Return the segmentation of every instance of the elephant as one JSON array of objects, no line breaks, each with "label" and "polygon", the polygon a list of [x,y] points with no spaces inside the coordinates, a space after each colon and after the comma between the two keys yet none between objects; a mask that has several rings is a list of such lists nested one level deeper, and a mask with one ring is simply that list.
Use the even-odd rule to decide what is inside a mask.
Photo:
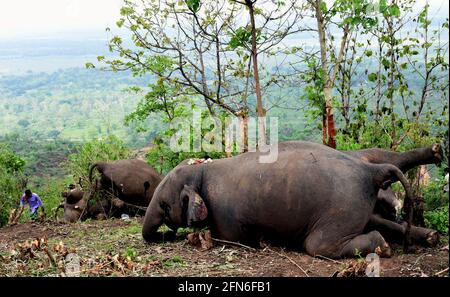
[{"label": "elephant", "polygon": [[[119,217],[122,213],[135,214],[144,213],[145,208],[147,207],[153,194],[154,190],[162,178],[153,168],[143,161],[136,159],[129,160],[120,160],[112,162],[100,162],[92,165],[89,170],[89,178],[90,182],[93,186],[91,192],[100,194],[95,199],[91,199],[92,194],[87,191],[70,187],[70,191],[61,194],[66,200],[59,205],[57,209],[64,208],[64,221],[70,222],[74,222],[80,219],[93,218],[97,219],[111,217]],[[101,174],[100,182],[94,181],[94,169],[97,169]],[[107,194],[113,194],[113,199]]]},{"label": "elephant", "polygon": [[[355,257],[356,250],[363,255],[377,251],[383,256],[390,256],[390,247],[378,230],[363,233],[373,214],[379,188],[386,189],[395,181],[400,181],[405,189],[408,199],[412,198],[410,186],[400,170],[392,164],[372,164],[321,144],[299,141],[279,142],[277,160],[272,163],[258,163],[261,152],[248,152],[234,157],[216,160],[210,163],[176,166],[161,182],[156,189],[145,215],[142,232],[143,239],[148,242],[160,240],[161,234],[157,230],[164,223],[175,232],[178,227],[210,227],[213,237],[257,246],[262,238],[304,250],[311,255],[320,255],[332,258]],[[409,244],[410,224],[405,230],[405,245]]]},{"label": "elephant", "polygon": [[93,177],[94,168],[99,172],[101,176],[99,184],[99,190],[103,190],[114,195],[116,197],[128,204],[144,207],[148,206],[152,198],[155,189],[162,179],[160,174],[144,161],[137,159],[132,159],[128,160],[121,160],[110,162],[101,162],[94,164],[90,167],[89,179],[92,185],[94,184]]},{"label": "elephant", "polygon": [[[440,144],[436,143],[428,147],[415,149],[402,153],[394,152],[387,150],[376,148],[365,149],[352,151],[342,151],[345,153],[365,161],[376,164],[388,163],[396,166],[404,173],[415,167],[420,165],[433,164],[440,165],[443,159],[443,150]],[[395,195],[391,188],[385,189],[387,190],[380,189],[378,196],[379,200],[376,205],[375,212],[390,220],[397,220],[398,214],[402,205],[399,199]]]},{"label": "elephant", "polygon": [[61,193],[66,200],[58,206],[55,212],[55,218],[60,207],[64,209],[64,213],[63,222],[75,222],[81,219],[82,220],[89,218],[100,219],[104,219],[118,214],[119,210],[126,211],[120,201],[113,201],[104,198],[94,201],[88,201],[83,190],[79,189],[71,189],[70,191]]}]

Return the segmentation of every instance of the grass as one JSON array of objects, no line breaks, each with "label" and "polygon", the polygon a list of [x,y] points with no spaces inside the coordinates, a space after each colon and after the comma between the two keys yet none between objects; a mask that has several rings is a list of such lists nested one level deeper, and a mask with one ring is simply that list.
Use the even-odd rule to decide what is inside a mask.
[{"label": "grass", "polygon": [[163,259],[162,258],[161,263],[164,268],[171,268],[176,267],[185,266],[186,264],[182,257],[178,255],[176,255],[172,257],[167,259]]}]

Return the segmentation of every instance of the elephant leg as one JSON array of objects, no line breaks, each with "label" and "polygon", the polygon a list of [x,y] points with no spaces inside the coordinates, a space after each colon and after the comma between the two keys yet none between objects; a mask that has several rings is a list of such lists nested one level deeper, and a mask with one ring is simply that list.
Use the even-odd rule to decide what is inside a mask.
[{"label": "elephant leg", "polygon": [[366,255],[375,252],[376,248],[381,248],[381,257],[391,257],[391,250],[388,244],[382,236],[378,231],[372,231],[365,234],[359,235],[350,240],[343,248],[341,252],[341,257],[353,257],[358,251],[362,255]]},{"label": "elephant leg", "polygon": [[[369,230],[376,230],[380,232],[385,237],[389,240],[395,242],[403,242],[404,236],[406,230],[406,226],[383,218],[378,215],[372,215],[366,229]],[[410,234],[411,238],[414,243],[429,247],[432,247],[437,245],[439,241],[439,236],[436,230],[429,229],[415,226],[411,226]]]},{"label": "elephant leg", "polygon": [[381,257],[390,257],[391,253],[390,247],[378,231],[373,231],[368,233],[355,236],[353,238],[341,241],[337,241],[327,240],[333,237],[328,238],[324,232],[320,231],[316,231],[308,236],[305,242],[305,248],[308,254],[313,256],[318,255],[326,256],[332,258],[336,258],[355,257],[358,253],[362,256],[375,252],[377,248],[381,248]]}]

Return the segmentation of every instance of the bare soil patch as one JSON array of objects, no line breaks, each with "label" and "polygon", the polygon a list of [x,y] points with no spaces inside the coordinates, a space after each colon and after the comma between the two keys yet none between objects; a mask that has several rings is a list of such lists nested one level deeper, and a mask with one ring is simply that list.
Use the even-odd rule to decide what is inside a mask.
[{"label": "bare soil patch", "polygon": [[[334,260],[323,258],[315,258],[300,252],[269,245],[259,249],[253,249],[216,242],[212,248],[207,250],[189,244],[184,233],[178,235],[176,241],[148,244],[141,237],[141,219],[133,219],[129,221],[114,220],[85,222],[72,224],[61,224],[53,222],[41,223],[27,223],[0,229],[0,276],[59,276],[67,274],[65,262],[69,253],[77,255],[80,260],[81,275],[86,276],[265,276],[324,277],[340,275],[354,275],[356,270],[365,271],[359,266],[364,259],[348,259]],[[380,259],[381,276],[395,277],[426,276],[448,276],[449,252],[442,248],[448,244],[448,237],[444,237],[436,248],[421,248],[412,254],[403,254],[399,246],[394,246],[393,257]]]}]

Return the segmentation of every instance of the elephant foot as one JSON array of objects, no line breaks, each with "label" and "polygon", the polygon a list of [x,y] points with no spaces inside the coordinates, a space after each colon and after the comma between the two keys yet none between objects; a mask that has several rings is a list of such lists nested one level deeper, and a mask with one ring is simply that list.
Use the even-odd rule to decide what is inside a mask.
[{"label": "elephant foot", "polygon": [[381,246],[383,247],[378,246],[375,250],[375,252],[379,257],[386,258],[391,258],[392,256],[392,252],[391,248],[387,242],[386,242]]},{"label": "elephant foot", "polygon": [[[421,245],[427,247],[435,247],[439,242],[440,238],[439,233],[435,230],[430,229],[421,227],[411,226],[410,233],[411,238],[413,242]],[[402,225],[406,227],[406,222]]]}]

